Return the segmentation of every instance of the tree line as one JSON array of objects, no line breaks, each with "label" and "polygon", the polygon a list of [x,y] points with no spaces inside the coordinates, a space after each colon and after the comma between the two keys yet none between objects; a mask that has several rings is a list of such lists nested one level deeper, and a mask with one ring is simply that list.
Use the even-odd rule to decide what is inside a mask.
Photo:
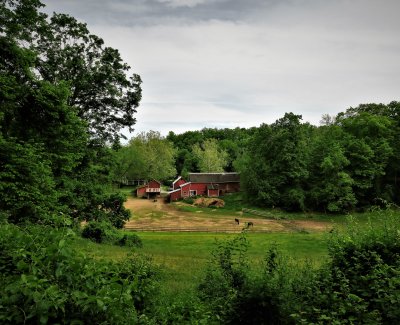
[{"label": "tree line", "polygon": [[319,127],[302,122],[302,116],[291,113],[287,113],[275,122],[250,128],[220,129],[208,128],[176,134],[172,131],[165,137],[154,131],[143,133],[135,137],[117,153],[119,160],[125,167],[118,170],[131,177],[157,178],[169,183],[176,175],[186,176],[190,172],[240,172],[243,192],[249,202],[263,207],[280,208],[290,211],[301,211],[310,210],[336,213],[368,208],[375,205],[384,206],[391,204],[399,204],[399,189],[398,178],[400,153],[397,145],[400,135],[399,121],[400,103],[394,101],[388,104],[363,104],[340,113],[335,116],[323,115]]}]

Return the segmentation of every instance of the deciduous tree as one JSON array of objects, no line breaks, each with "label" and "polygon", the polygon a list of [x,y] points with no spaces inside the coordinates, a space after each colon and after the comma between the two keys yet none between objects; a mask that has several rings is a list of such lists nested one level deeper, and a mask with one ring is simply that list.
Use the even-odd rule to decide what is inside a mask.
[{"label": "deciduous tree", "polygon": [[228,162],[228,153],[224,150],[219,148],[218,143],[216,139],[209,139],[200,144],[195,144],[192,148],[193,155],[197,158],[200,172],[223,172]]}]

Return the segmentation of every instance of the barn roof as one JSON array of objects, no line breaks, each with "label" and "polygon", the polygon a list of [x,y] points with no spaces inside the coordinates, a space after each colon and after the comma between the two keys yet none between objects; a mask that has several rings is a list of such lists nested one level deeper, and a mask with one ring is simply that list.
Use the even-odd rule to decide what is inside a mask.
[{"label": "barn roof", "polygon": [[191,184],[191,182],[187,182],[185,183],[180,185],[180,188],[182,188],[186,186],[187,185]]},{"label": "barn roof", "polygon": [[189,173],[189,181],[193,183],[225,183],[236,182],[240,182],[240,177],[239,173]]},{"label": "barn roof", "polygon": [[179,181],[182,177],[183,176],[179,176],[172,184],[173,187],[175,183]]},{"label": "barn roof", "polygon": [[156,180],[157,179],[152,179],[148,182],[151,183],[149,182],[154,181],[161,185],[161,182]]}]

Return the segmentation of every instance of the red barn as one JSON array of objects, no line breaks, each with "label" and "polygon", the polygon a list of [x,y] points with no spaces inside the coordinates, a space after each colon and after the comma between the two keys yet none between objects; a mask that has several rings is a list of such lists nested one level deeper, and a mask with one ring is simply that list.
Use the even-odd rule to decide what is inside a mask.
[{"label": "red barn", "polygon": [[173,182],[172,186],[173,190],[175,190],[179,189],[181,185],[186,183],[186,181],[180,176]]},{"label": "red barn", "polygon": [[149,183],[138,188],[137,189],[136,191],[137,197],[141,197],[154,198],[160,195],[161,191],[161,183],[155,180],[151,180]]},{"label": "red barn", "polygon": [[219,197],[219,187],[220,186],[212,184],[214,185],[208,185],[207,188],[207,196],[210,197]]},{"label": "red barn", "polygon": [[173,184],[173,191],[169,192],[170,200],[173,201],[183,198],[198,195],[203,196],[218,197],[227,193],[238,192],[240,189],[240,177],[238,173],[189,173],[189,182],[185,182],[180,176]]}]

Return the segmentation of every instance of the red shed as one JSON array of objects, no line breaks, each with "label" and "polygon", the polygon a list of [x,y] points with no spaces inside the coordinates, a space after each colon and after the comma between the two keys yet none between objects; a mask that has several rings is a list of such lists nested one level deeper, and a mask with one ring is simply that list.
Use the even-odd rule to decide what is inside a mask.
[{"label": "red shed", "polygon": [[153,198],[159,196],[161,193],[161,183],[155,180],[151,180],[149,183],[138,188],[136,192],[138,197],[142,197]]},{"label": "red shed", "polygon": [[143,185],[139,187],[136,190],[136,196],[139,197],[145,197],[146,195],[146,193],[147,185]]}]

